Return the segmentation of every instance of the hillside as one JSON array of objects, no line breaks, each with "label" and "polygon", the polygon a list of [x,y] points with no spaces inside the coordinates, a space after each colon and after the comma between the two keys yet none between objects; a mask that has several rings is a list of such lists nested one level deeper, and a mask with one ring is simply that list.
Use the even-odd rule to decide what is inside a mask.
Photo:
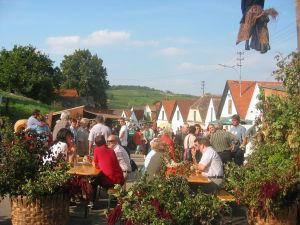
[{"label": "hillside", "polygon": [[119,85],[117,86],[112,86],[107,92],[108,100],[108,104],[109,108],[128,108],[132,106],[139,106],[147,104],[151,104],[156,101],[166,99],[196,99],[197,96],[188,95],[184,94],[176,94],[169,91],[164,92],[164,91],[142,86],[135,86]]},{"label": "hillside", "polygon": [[33,109],[37,109],[41,110],[42,114],[48,113],[50,111],[57,111],[61,109],[61,108],[48,105],[40,103],[40,102],[29,98],[5,92],[1,90],[0,91],[0,96],[6,97],[9,98],[8,109],[7,111],[5,108],[5,103],[1,103],[0,106],[0,114],[1,116],[5,116],[9,117],[14,123],[17,119],[28,118],[31,114],[33,110]]},{"label": "hillside", "polygon": [[[137,86],[127,86],[113,86],[107,91],[108,99],[108,106],[115,109],[122,108],[128,108],[132,106],[141,106],[147,104],[151,104],[156,101],[166,99],[193,99],[197,98],[196,96],[181,94],[176,94],[168,91],[166,92],[147,87]],[[0,96],[9,98],[9,106],[7,111],[5,108],[5,102],[0,103],[0,116],[7,116],[14,122],[19,119],[26,118],[30,116],[32,111],[37,108],[41,110],[42,114],[45,114],[51,111],[58,111],[62,109],[61,107],[43,104],[38,101],[22,96],[17,95],[0,90]]]}]

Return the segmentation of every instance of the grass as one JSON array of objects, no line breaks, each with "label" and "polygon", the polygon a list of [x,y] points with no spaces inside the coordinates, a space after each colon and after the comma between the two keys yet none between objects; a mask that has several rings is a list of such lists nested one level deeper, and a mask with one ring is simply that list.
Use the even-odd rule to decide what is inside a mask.
[{"label": "grass", "polygon": [[195,99],[198,97],[184,94],[177,94],[167,91],[166,92],[146,87],[136,86],[112,86],[107,92],[109,108],[116,108],[114,109],[123,108],[129,108],[132,106],[143,106],[147,104],[153,104],[153,102],[166,99]]},{"label": "grass", "polygon": [[26,97],[5,92],[1,90],[0,91],[0,96],[6,97],[9,98],[9,103],[7,111],[5,108],[5,103],[1,103],[0,106],[0,112],[1,116],[5,116],[9,117],[12,122],[14,122],[20,119],[28,118],[31,114],[34,109],[39,109],[43,115],[51,111],[57,111],[61,110],[61,108],[52,106],[50,105],[44,104],[38,101],[36,101]]},{"label": "grass", "polygon": [[[116,109],[120,109],[129,108],[132,106],[144,106],[147,104],[152,104],[156,101],[167,99],[194,99],[198,97],[190,95],[182,94],[176,94],[166,90],[166,92],[147,87],[135,86],[129,86],[121,85],[119,86],[112,86],[107,92],[108,100],[108,104],[109,108]],[[5,108],[5,104],[3,103],[0,104],[0,115],[9,117],[12,122],[29,117],[34,109],[39,109],[43,114],[47,114],[51,111],[58,111],[63,109],[61,107],[57,107],[50,105],[44,104],[38,101],[22,96],[10,93],[5,92],[0,89],[0,96],[7,97],[9,98],[9,106],[7,111]]]}]

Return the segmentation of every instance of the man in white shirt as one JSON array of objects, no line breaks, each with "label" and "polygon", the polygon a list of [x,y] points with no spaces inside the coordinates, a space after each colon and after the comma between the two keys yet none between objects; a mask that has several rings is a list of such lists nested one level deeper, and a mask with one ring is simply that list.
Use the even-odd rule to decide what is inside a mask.
[{"label": "man in white shirt", "polygon": [[236,137],[239,142],[240,143],[237,143],[233,152],[233,154],[234,162],[238,165],[243,165],[244,157],[244,152],[240,147],[240,146],[243,142],[246,132],[246,128],[240,125],[240,116],[236,114],[231,117],[233,127],[230,129],[230,133],[231,133],[236,136]]},{"label": "man in white shirt", "polygon": [[[211,193],[216,191],[222,183],[223,179],[223,164],[221,159],[219,155],[212,147],[208,138],[204,137],[202,138],[197,138],[194,143],[194,148],[192,151],[192,155],[195,166],[194,164],[193,168],[197,170],[195,171],[199,171],[201,172],[203,176],[208,177],[212,182],[206,186],[203,186],[203,191],[207,193]],[[197,163],[196,158],[196,152],[199,151],[203,154],[199,163]]]},{"label": "man in white shirt", "polygon": [[110,135],[107,140],[107,144],[109,148],[113,149],[116,155],[120,166],[123,172],[123,174],[125,179],[132,170],[130,162],[130,159],[126,151],[122,146],[118,144],[119,139],[118,136],[114,135]]},{"label": "man in white shirt", "polygon": [[97,115],[95,119],[97,123],[92,127],[90,131],[88,141],[89,139],[89,154],[92,155],[93,155],[93,148],[95,145],[95,143],[94,142],[96,137],[102,135],[104,136],[106,141],[107,141],[108,137],[111,133],[111,132],[110,128],[105,125],[104,124],[104,117],[100,115]]},{"label": "man in white shirt", "polygon": [[127,137],[128,139],[128,129],[124,118],[120,118],[122,119],[119,119],[119,122],[121,127],[119,133],[119,139],[122,146],[128,153],[129,155],[129,152],[127,148],[128,142]]},{"label": "man in white shirt", "polygon": [[37,119],[40,114],[40,110],[36,109],[32,112],[32,115],[28,118],[27,122],[27,126],[28,128],[34,126],[34,125],[43,126],[43,124]]}]

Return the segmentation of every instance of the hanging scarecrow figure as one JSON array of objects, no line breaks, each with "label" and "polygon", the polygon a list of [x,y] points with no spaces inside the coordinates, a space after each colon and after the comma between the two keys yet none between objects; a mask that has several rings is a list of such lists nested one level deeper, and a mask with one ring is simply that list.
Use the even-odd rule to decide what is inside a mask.
[{"label": "hanging scarecrow figure", "polygon": [[[241,0],[241,8],[243,16],[240,22],[240,27],[237,39],[236,44],[238,44],[243,41],[246,41],[245,45],[245,49],[248,50],[251,48],[261,52],[261,53],[265,53],[270,49],[269,40],[269,36],[267,24],[269,21],[269,15],[274,19],[276,19],[278,12],[273,8],[268,9],[263,11],[265,0]],[[248,43],[250,39],[250,44]]]}]

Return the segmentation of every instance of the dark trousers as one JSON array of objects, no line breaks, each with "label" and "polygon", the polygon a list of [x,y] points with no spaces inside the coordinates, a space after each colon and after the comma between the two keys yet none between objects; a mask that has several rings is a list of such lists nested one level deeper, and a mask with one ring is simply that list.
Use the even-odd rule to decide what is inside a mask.
[{"label": "dark trousers", "polygon": [[219,155],[221,159],[223,164],[227,164],[226,163],[231,161],[232,159],[232,154],[230,150],[225,150],[221,152],[218,152]]},{"label": "dark trousers", "polygon": [[127,146],[123,146],[122,144],[122,146],[126,151],[130,159],[130,151],[128,147]]},{"label": "dark trousers", "polygon": [[244,152],[245,151],[241,150],[238,146],[233,153],[232,151],[232,157],[235,163],[240,166],[243,165],[244,159]]}]

